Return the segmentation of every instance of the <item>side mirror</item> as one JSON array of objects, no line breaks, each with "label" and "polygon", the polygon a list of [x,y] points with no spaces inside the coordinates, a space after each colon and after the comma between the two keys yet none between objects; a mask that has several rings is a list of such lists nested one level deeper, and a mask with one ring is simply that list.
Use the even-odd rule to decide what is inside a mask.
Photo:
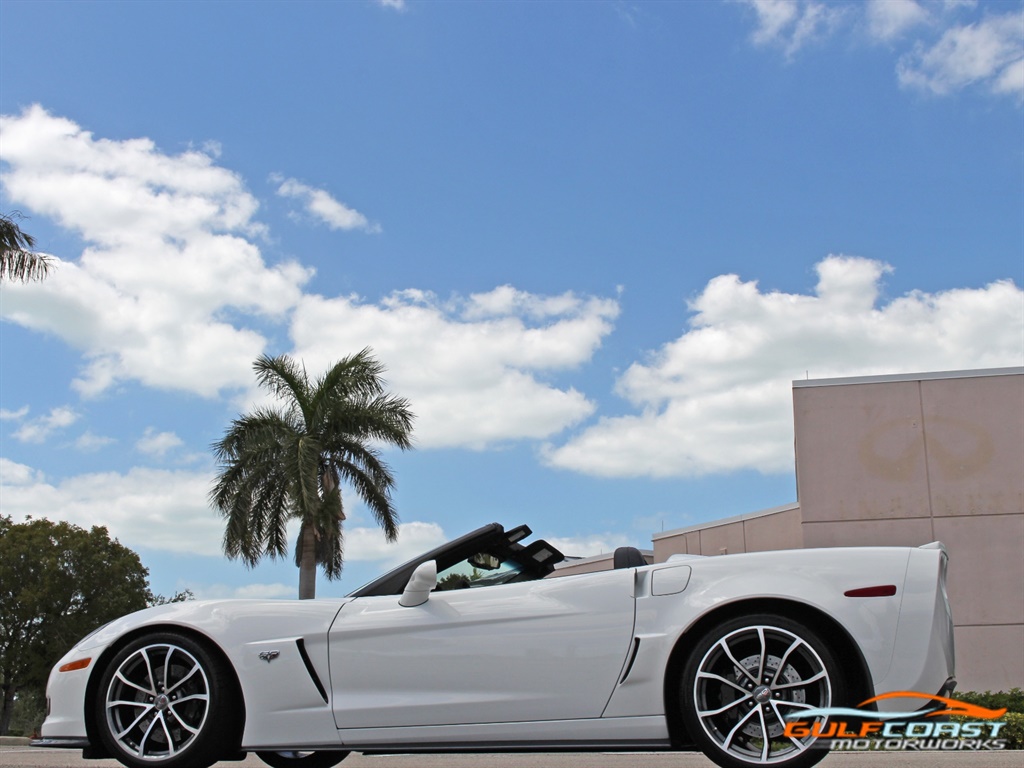
[{"label": "side mirror", "polygon": [[401,596],[399,602],[400,606],[411,607],[421,605],[427,601],[430,593],[437,585],[437,566],[436,561],[432,560],[420,564],[414,571]]}]

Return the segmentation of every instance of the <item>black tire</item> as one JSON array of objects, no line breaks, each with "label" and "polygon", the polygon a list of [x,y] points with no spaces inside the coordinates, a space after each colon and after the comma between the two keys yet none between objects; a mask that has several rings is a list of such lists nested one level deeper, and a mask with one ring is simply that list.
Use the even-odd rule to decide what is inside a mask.
[{"label": "black tire", "polygon": [[224,664],[200,643],[187,636],[171,632],[158,632],[137,638],[119,651],[103,671],[94,704],[95,721],[102,744],[114,758],[129,768],[206,768],[225,756],[237,752],[239,737],[239,708],[230,674]]},{"label": "black tire", "polygon": [[809,708],[843,706],[846,702],[846,683],[832,653],[814,631],[784,616],[760,614],[726,621],[707,632],[694,647],[685,663],[681,683],[681,712],[688,734],[705,755],[722,768],[750,768],[754,766],[781,766],[785,768],[807,768],[816,764],[829,753],[822,745],[814,746],[814,737],[794,738],[783,735],[785,716]]},{"label": "black tire", "polygon": [[275,752],[271,751],[258,751],[257,755],[260,759],[272,768],[332,768],[346,758],[350,752],[344,751],[316,751],[312,752],[290,751]]}]

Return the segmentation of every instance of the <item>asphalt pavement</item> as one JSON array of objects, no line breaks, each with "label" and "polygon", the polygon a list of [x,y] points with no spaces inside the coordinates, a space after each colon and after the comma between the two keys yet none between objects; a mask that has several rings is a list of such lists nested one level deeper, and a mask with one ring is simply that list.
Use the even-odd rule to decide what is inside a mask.
[{"label": "asphalt pavement", "polygon": [[[712,762],[699,753],[677,752],[673,753],[553,753],[531,754],[465,754],[369,756],[353,753],[338,768],[716,768]],[[1006,752],[936,752],[877,754],[830,754],[819,764],[824,768],[1024,768],[1024,751]],[[115,760],[83,760],[77,751],[34,748],[22,744],[0,743],[0,765],[4,768],[122,768]],[[268,768],[254,755],[249,755],[244,761],[219,763],[216,768]]]}]

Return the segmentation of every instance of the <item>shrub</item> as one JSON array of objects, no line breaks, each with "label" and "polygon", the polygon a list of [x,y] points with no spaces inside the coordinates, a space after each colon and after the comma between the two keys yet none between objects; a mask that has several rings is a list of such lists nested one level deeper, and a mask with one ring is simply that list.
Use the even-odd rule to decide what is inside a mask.
[{"label": "shrub", "polygon": [[1024,714],[1013,712],[1008,712],[1004,717],[1007,725],[1000,731],[999,736],[1007,740],[1007,748],[1019,750],[1024,748]]},{"label": "shrub", "polygon": [[975,692],[955,692],[951,697],[968,703],[992,709],[1006,708],[1010,713],[1024,714],[1024,691],[1019,686],[1006,691],[995,692],[987,691],[983,693]]},{"label": "shrub", "polygon": [[[1008,712],[1000,718],[1007,723],[1000,731],[997,737],[1006,739],[1008,749],[1024,749],[1024,690],[1016,686],[1008,691],[962,692],[953,693],[952,698],[989,709],[1000,709],[1005,707]],[[972,719],[958,716],[950,719],[964,723]]]}]

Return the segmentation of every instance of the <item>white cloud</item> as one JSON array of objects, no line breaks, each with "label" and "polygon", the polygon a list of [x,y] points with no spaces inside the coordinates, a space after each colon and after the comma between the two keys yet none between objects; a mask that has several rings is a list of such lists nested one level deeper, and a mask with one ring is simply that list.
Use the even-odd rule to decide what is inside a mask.
[{"label": "white cloud", "polygon": [[[56,483],[47,482],[42,473],[28,466],[0,457],[0,495],[3,499],[3,513],[19,520],[29,515],[34,518],[59,519],[87,528],[96,525],[106,526],[111,535],[132,549],[146,548],[192,555],[222,557],[223,517],[209,506],[207,495],[214,481],[211,472],[134,468],[125,473],[109,472],[84,474],[70,477]],[[404,561],[447,540],[439,524],[412,521],[400,524],[398,541],[389,545],[378,528],[349,525],[344,530],[347,561],[381,561],[387,565]],[[290,547],[298,530],[290,530]]]},{"label": "white cloud", "polygon": [[29,406],[24,406],[17,410],[0,409],[0,420],[22,420],[29,412]]},{"label": "white cloud", "polygon": [[42,443],[52,434],[73,424],[79,419],[80,415],[68,406],[54,408],[46,415],[23,423],[13,436],[20,441],[30,443]]},{"label": "white cloud", "polygon": [[96,395],[120,381],[133,379],[153,387],[186,390],[207,396],[249,383],[251,361],[263,351],[264,339],[257,331],[224,321],[223,313],[281,318],[295,303],[311,273],[293,262],[268,268],[254,242],[264,231],[254,218],[258,204],[235,173],[215,165],[211,156],[193,150],[174,156],[163,153],[148,139],[117,141],[97,138],[70,120],[53,116],[37,105],[15,116],[0,116],[0,157],[5,165],[3,188],[10,198],[78,233],[89,244],[78,261],[64,260],[45,282],[3,285],[2,316],[27,327],[56,335],[83,352],[87,363],[75,385],[85,395]]},{"label": "white cloud", "polygon": [[959,90],[974,84],[983,84],[997,94],[1014,95],[1019,99],[1024,97],[1024,18],[1019,10],[999,16],[990,16],[972,24],[954,26],[946,30],[939,40],[931,46],[918,42],[912,52],[904,55],[900,60],[897,70],[900,82],[905,86],[924,89],[940,95]]},{"label": "white cloud", "polygon": [[399,11],[404,11],[407,7],[405,0],[377,0],[378,4],[383,7],[390,8]]},{"label": "white cloud", "polygon": [[344,531],[345,562],[381,561],[388,567],[399,564],[445,543],[448,539],[440,525],[435,523],[417,522],[400,523],[398,541],[391,543],[387,542],[382,531],[378,528],[358,526],[346,526]]},{"label": "white cloud", "polygon": [[197,600],[216,599],[293,599],[297,597],[297,586],[279,583],[257,583],[238,586],[232,586],[224,584],[202,584],[185,580],[179,583],[179,589],[189,589]]},{"label": "white cloud", "polygon": [[364,215],[340,202],[325,191],[311,187],[292,178],[286,179],[275,176],[271,179],[280,183],[277,191],[280,196],[299,200],[308,213],[335,230],[360,230],[371,233],[378,233],[382,230],[379,225],[370,222]]},{"label": "white cloud", "polygon": [[787,56],[792,56],[807,44],[827,36],[840,24],[846,9],[814,0],[746,0],[746,4],[754,10],[757,18],[757,26],[751,37],[755,44],[782,48]]},{"label": "white cloud", "polygon": [[640,413],[603,419],[560,447],[546,446],[545,457],[551,465],[596,475],[619,476],[691,476],[748,469],[769,473],[793,471],[791,383],[793,379],[1009,366],[1024,364],[1024,292],[1010,281],[999,281],[979,289],[959,289],[933,294],[914,292],[880,305],[879,283],[889,266],[858,257],[830,256],[817,265],[819,279],[814,295],[761,292],[755,282],[743,282],[735,275],[716,276],[689,306],[694,313],[687,332],[628,369],[617,382],[617,389]]},{"label": "white cloud", "polygon": [[[25,486],[43,482],[44,478],[43,473],[23,464],[18,463],[0,456],[0,487],[7,486]],[[5,510],[3,514],[14,515]]]},{"label": "white cloud", "polygon": [[479,448],[504,440],[549,437],[591,415],[595,406],[574,388],[563,389],[544,380],[546,376],[578,367],[589,360],[611,328],[619,306],[614,300],[563,294],[559,296],[536,296],[505,286],[489,292],[443,302],[425,291],[394,292],[378,304],[365,303],[357,297],[326,298],[308,295],[295,311],[292,333],[296,348],[294,354],[311,370],[321,370],[339,357],[371,346],[377,358],[387,366],[387,380],[395,392],[409,399],[416,415],[415,436],[418,447],[460,446]]},{"label": "white cloud", "polygon": [[90,452],[99,450],[106,446],[117,442],[116,438],[105,436],[97,435],[89,431],[87,431],[75,440],[75,447],[81,451]]},{"label": "white cloud", "polygon": [[927,22],[929,18],[928,11],[914,0],[870,0],[867,5],[866,11],[870,34],[877,39],[885,41],[896,39],[914,27]]},{"label": "white cloud", "polygon": [[134,549],[141,547],[185,553],[219,556],[223,529],[223,521],[207,504],[207,495],[213,478],[209,473],[134,468],[123,474],[115,472],[92,473],[69,477],[57,483],[44,482],[38,475],[33,482],[14,483],[4,474],[2,492],[5,513],[19,519],[28,514],[35,518],[61,519],[86,528],[102,524],[124,544]]},{"label": "white cloud", "polygon": [[138,440],[135,445],[136,449],[143,453],[157,457],[161,457],[165,456],[167,452],[175,448],[183,446],[184,442],[173,432],[157,432],[151,427],[146,429],[143,437]]},{"label": "white cloud", "polygon": [[986,87],[992,93],[1024,100],[1024,17],[1018,8],[1002,14],[993,14],[972,2],[924,0],[878,0],[840,5],[813,0],[739,0],[754,11],[755,25],[751,38],[755,45],[779,48],[790,59],[810,43],[820,41],[845,29],[864,35],[868,41],[891,46],[899,57],[895,68],[900,85],[943,95],[974,86]]}]

